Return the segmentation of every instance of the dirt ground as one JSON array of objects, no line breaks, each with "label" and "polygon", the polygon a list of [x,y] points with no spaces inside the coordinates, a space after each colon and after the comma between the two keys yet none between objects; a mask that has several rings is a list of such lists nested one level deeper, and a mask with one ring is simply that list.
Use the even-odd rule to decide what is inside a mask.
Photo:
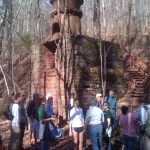
[{"label": "dirt ground", "polygon": [[[64,125],[63,130],[65,131],[65,135],[64,138],[60,138],[60,139],[54,142],[50,142],[49,146],[49,150],[73,150],[73,138],[69,136],[68,135],[68,125]],[[8,148],[10,137],[10,130],[9,125],[10,121],[5,119],[6,118],[2,117],[0,119],[0,135],[2,136],[3,148],[5,150],[9,149]],[[27,130],[26,129],[24,137],[23,146],[25,150],[40,150],[40,146],[39,142],[35,145],[32,143],[33,144],[29,145],[29,131]],[[111,142],[112,140],[113,150],[121,150],[122,148],[122,143],[121,138],[120,138],[118,133],[115,133],[117,134],[113,136]],[[84,135],[84,150],[92,150],[91,145],[91,143],[87,135]],[[104,144],[104,148],[105,150],[105,146]],[[33,139],[32,142],[34,142]]]}]

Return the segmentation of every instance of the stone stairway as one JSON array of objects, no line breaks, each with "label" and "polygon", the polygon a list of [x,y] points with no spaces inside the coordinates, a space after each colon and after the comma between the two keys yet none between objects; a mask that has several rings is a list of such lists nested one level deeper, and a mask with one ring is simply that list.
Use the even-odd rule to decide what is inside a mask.
[{"label": "stone stairway", "polygon": [[135,108],[141,103],[144,102],[144,97],[146,88],[150,86],[150,80],[149,75],[150,77],[150,70],[149,72],[150,66],[150,65],[143,60],[138,56],[135,54],[134,54],[130,56],[130,62],[128,68],[126,68],[126,71],[128,75],[128,82],[127,86],[130,102],[132,103],[132,107],[136,107]]},{"label": "stone stairway", "polygon": [[131,87],[128,88],[132,91],[130,91],[131,97],[143,97],[144,93],[144,82],[146,78],[146,76],[142,75],[141,74],[139,71],[127,71],[131,79],[132,80],[128,82],[131,82]]}]

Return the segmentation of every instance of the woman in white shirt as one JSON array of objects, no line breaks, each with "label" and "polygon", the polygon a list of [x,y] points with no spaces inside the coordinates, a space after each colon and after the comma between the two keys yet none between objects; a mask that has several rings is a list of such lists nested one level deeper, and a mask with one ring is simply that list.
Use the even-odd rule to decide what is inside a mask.
[{"label": "woman in white shirt", "polygon": [[[84,122],[84,117],[82,109],[79,106],[79,102],[80,101],[76,100],[74,102],[74,106],[71,110],[70,113],[70,131],[69,133],[71,137],[73,133],[74,143],[74,148],[75,150],[78,149],[78,146],[79,148],[79,150],[82,150],[83,148],[83,138]],[[79,146],[78,145],[79,142]]]}]

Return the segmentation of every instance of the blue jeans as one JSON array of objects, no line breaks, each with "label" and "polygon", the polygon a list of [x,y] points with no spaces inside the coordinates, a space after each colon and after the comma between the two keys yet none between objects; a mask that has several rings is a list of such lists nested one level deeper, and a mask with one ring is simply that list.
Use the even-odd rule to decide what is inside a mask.
[{"label": "blue jeans", "polygon": [[102,150],[102,128],[103,128],[102,124],[97,124],[99,125],[89,125],[88,131],[90,139],[91,139],[92,146],[92,150]]},{"label": "blue jeans", "polygon": [[136,141],[136,137],[131,137],[127,135],[124,135],[123,133],[123,141],[125,148],[124,146],[124,150],[134,150],[135,148]]},{"label": "blue jeans", "polygon": [[103,127],[104,133],[104,137],[103,135],[104,139],[103,137],[105,144],[106,142],[107,148],[107,150],[111,150],[111,137],[108,137],[108,134],[106,133],[106,129],[107,128]]},{"label": "blue jeans", "polygon": [[116,128],[116,121],[115,123],[116,115],[116,110],[111,110],[112,119],[111,120],[111,124],[113,132],[115,129],[116,131],[117,126]]},{"label": "blue jeans", "polygon": [[40,140],[40,150],[48,150],[48,147],[49,141],[44,140]]}]

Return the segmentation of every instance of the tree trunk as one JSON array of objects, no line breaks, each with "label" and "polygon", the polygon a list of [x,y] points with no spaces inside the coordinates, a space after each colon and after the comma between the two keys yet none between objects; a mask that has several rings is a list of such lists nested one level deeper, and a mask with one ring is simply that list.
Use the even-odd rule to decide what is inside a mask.
[{"label": "tree trunk", "polygon": [[130,42],[129,41],[130,35],[130,30],[131,18],[132,4],[132,0],[128,0],[128,14],[127,19],[126,32],[126,43]]},{"label": "tree trunk", "polygon": [[11,92],[13,86],[12,77],[12,22],[13,18],[12,5],[12,0],[8,0],[8,23],[7,32],[8,46],[8,74],[11,78],[10,82],[9,83],[9,87]]}]

